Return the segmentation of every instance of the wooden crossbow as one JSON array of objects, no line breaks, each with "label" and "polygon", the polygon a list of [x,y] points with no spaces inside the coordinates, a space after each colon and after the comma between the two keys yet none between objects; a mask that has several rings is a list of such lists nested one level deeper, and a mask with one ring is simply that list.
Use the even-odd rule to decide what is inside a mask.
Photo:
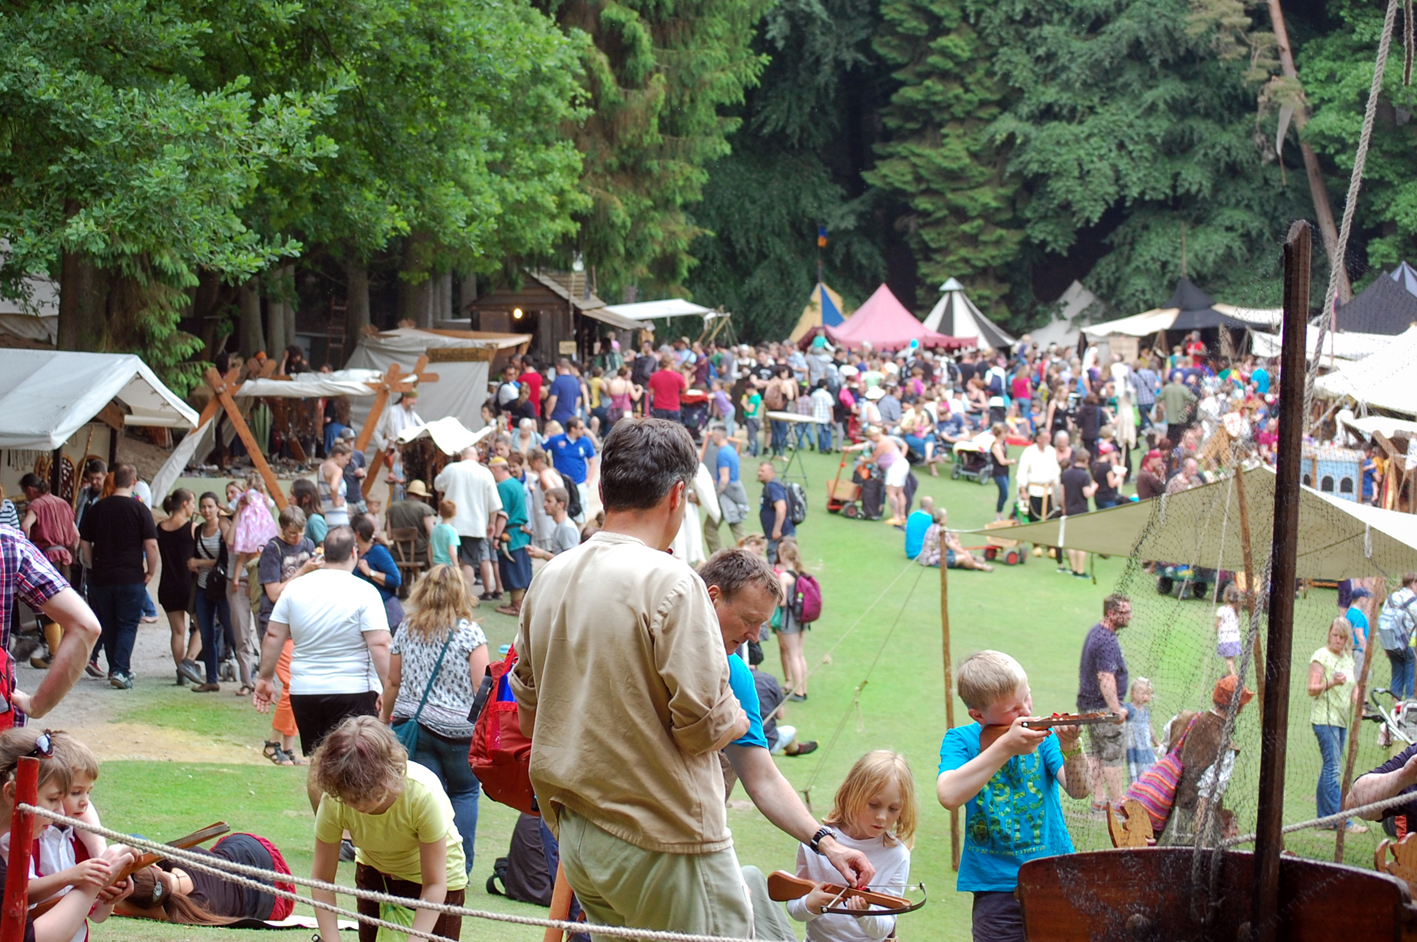
[{"label": "wooden crossbow", "polygon": [[[916,884],[902,888],[918,888],[922,894],[922,898],[915,902],[905,898],[868,889],[859,889],[830,884],[822,884],[822,890],[833,895],[832,903],[860,898],[877,909],[855,910],[829,905],[823,908],[822,913],[860,917],[888,915],[897,916],[920,909],[926,902],[924,884]],[[804,897],[818,885],[812,880],[798,877],[791,873],[780,870],[769,875],[767,881],[770,899],[781,902]]]}]

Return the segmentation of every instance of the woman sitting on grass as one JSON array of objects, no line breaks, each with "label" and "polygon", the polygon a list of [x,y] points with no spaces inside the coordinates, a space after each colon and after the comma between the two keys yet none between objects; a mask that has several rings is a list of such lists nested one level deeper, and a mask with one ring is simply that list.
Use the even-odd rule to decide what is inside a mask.
[{"label": "woman sitting on grass", "polygon": [[[451,804],[435,773],[412,761],[388,726],[372,715],[348,718],[327,735],[312,758],[309,778],[322,795],[315,822],[314,879],[333,883],[338,869],[341,837],[347,829],[356,847],[356,887],[437,904],[463,905],[467,881],[465,859]],[[384,917],[418,931],[456,939],[460,935],[461,917],[424,909],[415,911],[389,906]],[[318,932],[323,942],[338,942],[340,937],[335,915],[324,909],[316,909]],[[360,914],[380,918],[380,903],[361,899],[357,906]],[[359,942],[375,942],[379,928],[360,922]],[[312,889],[314,900],[335,905],[335,893]]]}]

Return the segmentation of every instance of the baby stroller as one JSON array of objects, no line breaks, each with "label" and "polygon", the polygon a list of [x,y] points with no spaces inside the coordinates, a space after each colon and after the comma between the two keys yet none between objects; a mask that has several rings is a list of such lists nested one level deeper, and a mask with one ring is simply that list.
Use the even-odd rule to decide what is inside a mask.
[{"label": "baby stroller", "polygon": [[957,480],[963,477],[970,478],[983,485],[993,477],[993,459],[990,449],[991,443],[986,444],[976,439],[955,443],[952,450],[953,466],[951,470],[951,478]]},{"label": "baby stroller", "polygon": [[699,390],[689,390],[681,394],[681,421],[689,430],[692,438],[695,442],[699,442],[707,422],[709,401],[708,396]]},{"label": "baby stroller", "polygon": [[1230,573],[1204,567],[1181,564],[1157,563],[1155,571],[1157,578],[1157,593],[1164,595],[1170,595],[1178,599],[1189,598],[1203,600],[1223,595],[1225,589],[1232,580]]},{"label": "baby stroller", "polygon": [[852,519],[877,520],[882,517],[885,500],[884,478],[877,472],[874,464],[862,463],[853,471],[852,482],[857,488],[857,499],[846,503],[841,510],[842,515]]}]

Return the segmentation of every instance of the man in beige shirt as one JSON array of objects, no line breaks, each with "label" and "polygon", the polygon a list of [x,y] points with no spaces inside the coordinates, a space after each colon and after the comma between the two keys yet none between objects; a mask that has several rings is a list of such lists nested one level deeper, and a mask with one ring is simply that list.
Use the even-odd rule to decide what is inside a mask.
[{"label": "man in beige shirt", "polygon": [[520,657],[511,680],[523,731],[532,738],[530,774],[543,817],[559,839],[563,871],[592,923],[747,938],[753,935],[753,919],[726,821],[724,792],[717,752],[749,730],[748,719],[731,690],[716,614],[707,589],[692,569],[666,552],[678,531],[687,505],[686,489],[698,470],[698,454],[683,426],[666,420],[624,420],[617,424],[603,445],[601,483],[605,527],[587,542],[552,559],[536,577],[524,598],[516,644]]}]

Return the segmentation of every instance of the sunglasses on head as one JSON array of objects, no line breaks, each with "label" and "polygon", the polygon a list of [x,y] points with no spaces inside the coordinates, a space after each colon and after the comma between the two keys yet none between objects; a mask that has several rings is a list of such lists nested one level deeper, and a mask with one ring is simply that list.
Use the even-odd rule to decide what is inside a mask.
[{"label": "sunglasses on head", "polygon": [[35,742],[35,746],[27,753],[17,759],[6,767],[6,771],[12,770],[17,767],[20,758],[49,758],[53,756],[53,747],[51,735],[47,732],[39,734]]}]

